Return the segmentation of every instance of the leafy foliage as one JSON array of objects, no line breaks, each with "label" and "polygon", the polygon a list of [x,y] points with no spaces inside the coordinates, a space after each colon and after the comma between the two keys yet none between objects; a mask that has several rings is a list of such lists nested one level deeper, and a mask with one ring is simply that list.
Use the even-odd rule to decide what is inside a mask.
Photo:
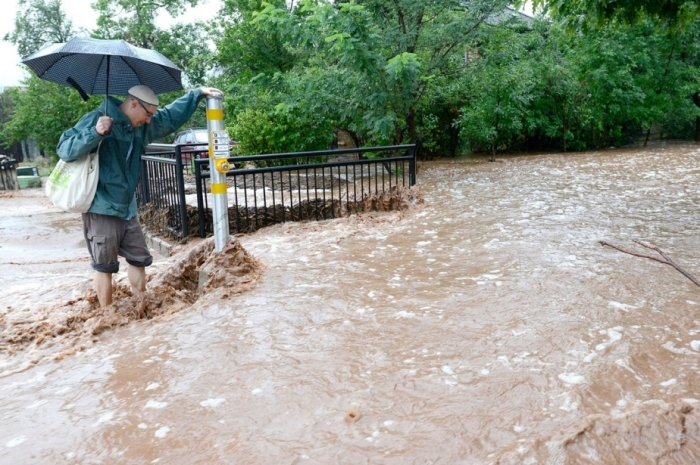
[{"label": "leafy foliage", "polygon": [[[493,13],[502,9],[505,2],[491,0],[423,2],[419,0],[332,2],[317,0],[303,0],[294,8],[283,3],[229,2],[228,6],[242,9],[239,13],[232,11],[226,34],[218,44],[220,64],[236,63],[237,69],[229,68],[237,89],[243,89],[246,94],[266,93],[280,103],[308,115],[322,115],[334,128],[347,130],[361,144],[396,144],[410,141],[419,143],[419,122],[435,120],[431,117],[423,119],[433,109],[428,107],[430,101],[438,100],[445,90],[438,85],[462,73],[461,52],[476,35],[476,30]],[[279,51],[272,56],[256,46],[259,42],[269,44],[268,49]],[[232,106],[234,112],[243,111],[247,104],[237,99]],[[247,50],[242,61],[230,54]],[[431,148],[441,145],[431,141]],[[261,10],[251,12],[257,5]]]},{"label": "leafy foliage", "polygon": [[200,0],[163,0],[152,2],[145,2],[138,0],[98,0],[92,5],[98,13],[97,27],[92,33],[93,37],[103,39],[122,39],[134,45],[144,48],[157,50],[162,53],[182,69],[186,78],[186,83],[193,86],[202,85],[211,62],[212,53],[207,46],[209,27],[201,22],[177,24],[167,30],[158,28],[155,23],[156,17],[164,11],[174,17],[184,13],[187,6],[196,6]]},{"label": "leafy foliage", "polygon": [[65,13],[62,9],[60,0],[18,0],[19,11],[16,16],[14,31],[6,34],[2,39],[16,45],[20,56],[26,57],[42,48],[46,44],[54,42],[65,42],[75,34],[71,21],[67,19]]},{"label": "leafy foliage", "polygon": [[[421,157],[456,156],[470,151],[507,152],[522,150],[582,150],[619,145],[650,137],[690,137],[700,114],[700,19],[697,15],[699,0],[638,1],[626,0],[534,0],[552,15],[522,22],[504,0],[298,0],[225,0],[218,22],[181,24],[166,30],[155,26],[156,14],[178,14],[201,0],[161,0],[152,4],[134,0],[97,0],[94,6],[100,14],[94,36],[105,38],[122,38],[137,45],[161,51],[183,69],[189,86],[211,84],[225,90],[226,122],[242,154],[303,151],[327,149],[335,131],[344,129],[359,146],[417,143]],[[13,91],[2,107],[14,113],[5,119],[2,140],[6,144],[23,137],[35,137],[45,151],[52,151],[59,134],[96,102],[81,103],[73,90],[30,78],[25,91]],[[66,40],[74,32],[60,11],[60,0],[21,0],[26,7],[17,17],[16,30],[6,37],[24,50],[36,50],[39,39]],[[206,124],[203,110],[189,122],[195,127]],[[164,103],[181,95],[177,92],[160,96]],[[214,53],[208,47],[212,39],[217,47]]]},{"label": "leafy foliage", "polygon": [[8,91],[15,107],[12,119],[5,125],[4,134],[8,141],[18,141],[28,138],[33,138],[42,151],[50,155],[55,155],[56,146],[61,134],[69,127],[75,124],[83,114],[97,107],[102,102],[102,97],[95,97],[84,103],[78,93],[67,87],[50,82],[42,80],[33,75],[23,82],[24,89],[12,89]]},{"label": "leafy foliage", "polygon": [[477,149],[487,147],[494,158],[498,147],[510,145],[511,141],[522,133],[526,123],[525,119],[533,94],[534,79],[532,66],[528,62],[526,53],[530,35],[503,28],[490,35],[480,48],[480,58],[476,59],[467,77],[469,94],[474,96],[461,110],[461,116],[457,122],[461,129],[460,136],[467,141],[470,148]]},{"label": "leafy foliage", "polygon": [[532,3],[534,7],[550,13],[556,17],[567,18],[572,22],[579,25],[591,23],[599,27],[603,26],[613,19],[629,24],[647,20],[650,16],[672,25],[681,22],[689,21],[696,18],[700,4],[699,0],[617,0],[613,1],[607,0],[533,0]]}]

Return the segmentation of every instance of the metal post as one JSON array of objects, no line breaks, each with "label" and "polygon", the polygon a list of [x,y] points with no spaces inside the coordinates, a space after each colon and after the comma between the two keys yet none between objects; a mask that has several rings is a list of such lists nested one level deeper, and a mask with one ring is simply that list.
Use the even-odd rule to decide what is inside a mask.
[{"label": "metal post", "polygon": [[182,235],[182,240],[185,241],[189,238],[187,208],[184,181],[184,168],[182,160],[181,147],[176,145],[175,159],[176,158],[177,199],[179,204],[180,224],[180,231]]},{"label": "metal post", "polygon": [[229,170],[228,159],[230,155],[229,137],[223,126],[223,118],[222,95],[207,96],[207,125],[209,133],[209,154],[210,162],[213,226],[215,241],[215,252],[221,252],[229,236],[228,205],[226,179],[226,174]]},{"label": "metal post", "polygon": [[411,187],[416,184],[416,146],[414,143],[410,149],[411,158],[409,161],[409,186]]}]

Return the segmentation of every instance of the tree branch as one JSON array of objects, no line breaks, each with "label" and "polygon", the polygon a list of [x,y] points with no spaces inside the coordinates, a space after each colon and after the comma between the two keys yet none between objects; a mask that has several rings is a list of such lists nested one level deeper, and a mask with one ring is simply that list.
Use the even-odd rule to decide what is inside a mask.
[{"label": "tree branch", "polygon": [[647,258],[673,267],[696,285],[700,287],[700,281],[684,270],[679,266],[658,247],[644,243],[638,240],[634,240],[632,241],[643,247],[657,252],[663,259],[654,256],[635,253],[604,241],[600,241],[601,246],[607,246],[630,255],[642,258]]}]

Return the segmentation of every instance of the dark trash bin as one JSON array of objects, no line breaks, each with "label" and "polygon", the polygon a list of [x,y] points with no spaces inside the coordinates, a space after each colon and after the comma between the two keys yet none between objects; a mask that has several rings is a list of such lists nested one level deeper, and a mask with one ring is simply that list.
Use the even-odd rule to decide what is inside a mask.
[{"label": "dark trash bin", "polygon": [[15,160],[3,155],[0,155],[0,190],[19,190],[20,188],[17,176],[16,168],[17,162]]}]

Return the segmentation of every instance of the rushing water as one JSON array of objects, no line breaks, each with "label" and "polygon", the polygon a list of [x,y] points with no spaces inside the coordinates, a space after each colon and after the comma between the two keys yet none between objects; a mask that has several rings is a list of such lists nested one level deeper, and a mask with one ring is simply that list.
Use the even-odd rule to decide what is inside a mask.
[{"label": "rushing water", "polygon": [[[601,246],[602,240],[640,254],[661,256],[632,242],[636,239],[659,247],[682,268],[700,278],[700,146],[673,145],[596,153],[513,156],[492,164],[480,159],[421,163],[418,178],[426,203],[406,212],[365,215],[319,223],[277,225],[239,239],[246,250],[266,266],[253,290],[225,299],[216,291],[176,314],[107,331],[85,350],[57,361],[43,360],[28,369],[0,378],[0,464],[166,463],[171,464],[546,463],[699,463],[700,455],[700,288],[672,267]],[[88,276],[77,271],[74,278],[54,276],[68,294],[85,288]],[[21,350],[11,356],[0,352],[0,366],[38,357],[33,351]],[[23,311],[41,302],[23,293]],[[3,275],[19,268],[2,257]],[[9,322],[11,296],[0,297]],[[0,233],[12,228],[12,220],[0,219]],[[72,237],[79,251],[79,224],[74,224]]]}]

